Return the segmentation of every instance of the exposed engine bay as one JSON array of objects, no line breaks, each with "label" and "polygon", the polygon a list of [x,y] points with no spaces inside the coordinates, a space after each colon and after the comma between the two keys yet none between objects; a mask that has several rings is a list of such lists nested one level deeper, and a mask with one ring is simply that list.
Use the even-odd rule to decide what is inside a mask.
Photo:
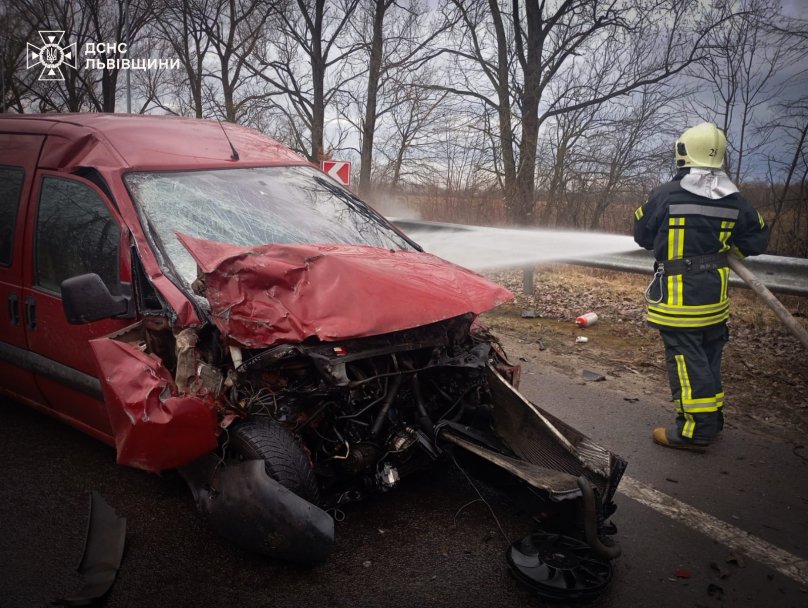
[{"label": "exposed engine bay", "polygon": [[300,439],[307,450],[319,482],[322,504],[329,507],[360,498],[368,492],[389,490],[410,473],[441,456],[436,437],[443,425],[463,424],[473,428],[492,428],[490,398],[486,383],[486,368],[491,361],[512,381],[518,370],[508,365],[490,338],[481,328],[471,334],[471,315],[395,334],[349,341],[340,344],[282,345],[249,354],[236,369],[237,379],[228,403],[241,414],[268,417],[290,429]]}]

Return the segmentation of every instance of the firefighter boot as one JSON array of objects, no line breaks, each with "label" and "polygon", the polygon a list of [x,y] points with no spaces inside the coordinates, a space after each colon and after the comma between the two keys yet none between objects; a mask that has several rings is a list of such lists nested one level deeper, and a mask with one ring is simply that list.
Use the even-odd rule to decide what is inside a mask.
[{"label": "firefighter boot", "polygon": [[663,427],[659,427],[654,429],[652,436],[654,442],[660,445],[671,448],[699,452],[705,452],[709,446],[708,442],[696,441],[685,439],[679,436],[675,429],[667,429]]}]

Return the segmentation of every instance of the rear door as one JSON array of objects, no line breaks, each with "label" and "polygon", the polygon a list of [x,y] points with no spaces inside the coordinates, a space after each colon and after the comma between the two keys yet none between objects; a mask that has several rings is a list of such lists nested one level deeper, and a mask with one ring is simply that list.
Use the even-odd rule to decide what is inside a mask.
[{"label": "rear door", "polygon": [[74,276],[89,273],[97,273],[114,296],[129,291],[131,281],[127,234],[115,208],[105,194],[92,182],[73,175],[40,170],[36,179],[26,235],[26,265],[24,272],[23,312],[28,347],[36,361],[36,379],[38,387],[54,410],[80,428],[109,441],[111,434],[108,416],[103,404],[96,366],[88,341],[120,329],[131,323],[131,319],[107,319],[81,325],[69,325],[65,318],[60,291],[61,281]]},{"label": "rear door", "polygon": [[24,260],[23,250],[26,209],[40,151],[45,138],[39,135],[0,133],[0,160],[0,307],[0,388],[26,401],[42,405],[44,400],[36,384],[30,368],[25,331],[22,314],[23,291],[22,284]]}]

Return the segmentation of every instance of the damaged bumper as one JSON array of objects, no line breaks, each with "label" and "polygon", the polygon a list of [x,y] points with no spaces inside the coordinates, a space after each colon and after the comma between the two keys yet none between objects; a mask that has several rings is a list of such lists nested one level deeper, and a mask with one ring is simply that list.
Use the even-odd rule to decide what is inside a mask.
[{"label": "damaged bumper", "polygon": [[220,466],[217,457],[210,456],[182,469],[182,473],[193,493],[199,512],[218,533],[246,550],[282,560],[306,563],[323,561],[330,554],[334,543],[334,520],[326,512],[293,493],[267,475],[264,462],[260,460],[252,460]]}]

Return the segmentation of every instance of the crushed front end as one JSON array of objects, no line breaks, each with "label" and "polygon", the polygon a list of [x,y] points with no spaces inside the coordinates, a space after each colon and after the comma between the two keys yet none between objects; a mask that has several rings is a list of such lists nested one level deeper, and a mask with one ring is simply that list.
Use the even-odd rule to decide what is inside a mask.
[{"label": "crushed front end", "polygon": [[194,290],[210,304],[209,322],[200,328],[178,328],[154,320],[141,322],[126,331],[93,342],[118,450],[118,462],[150,470],[179,467],[192,489],[200,511],[220,533],[252,551],[297,562],[325,559],[335,539],[332,515],[346,503],[395,488],[407,476],[450,457],[471,471],[487,469],[512,486],[523,487],[531,498],[530,515],[542,518],[548,529],[573,530],[602,558],[614,558],[620,550],[606,538],[624,461],[524,398],[518,391],[519,368],[509,363],[497,340],[475,321],[477,315],[510,297],[510,293],[478,276],[424,254],[351,247],[275,246],[244,248],[183,238],[202,271]]}]

